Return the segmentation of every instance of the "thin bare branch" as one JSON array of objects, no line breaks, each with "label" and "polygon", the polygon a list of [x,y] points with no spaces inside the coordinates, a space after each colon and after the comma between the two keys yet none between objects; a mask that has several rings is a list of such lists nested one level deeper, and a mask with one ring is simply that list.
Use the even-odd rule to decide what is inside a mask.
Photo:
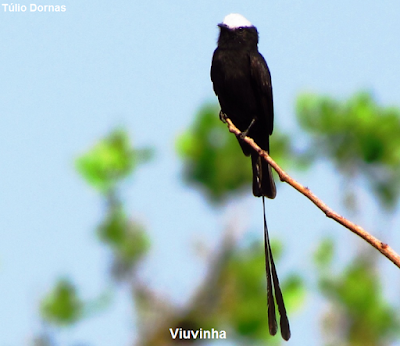
[{"label": "thin bare branch", "polygon": [[[335,212],[330,208],[315,195],[311,192],[309,188],[302,185],[289,176],[286,172],[282,170],[274,160],[254,142],[252,138],[246,136],[242,139],[246,142],[264,158],[274,169],[278,173],[280,180],[289,184],[309,199],[328,217],[334,220],[362,238],[379,251],[397,266],[400,268],[400,256],[387,244],[381,241],[370,234],[361,227],[357,225]],[[229,118],[224,118],[227,124],[230,132],[240,136],[241,131],[235,127],[235,126]]]}]

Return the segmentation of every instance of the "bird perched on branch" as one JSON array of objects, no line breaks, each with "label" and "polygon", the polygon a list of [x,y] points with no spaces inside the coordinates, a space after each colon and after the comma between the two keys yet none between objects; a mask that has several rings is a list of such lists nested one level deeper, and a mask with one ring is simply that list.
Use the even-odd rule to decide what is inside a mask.
[{"label": "bird perched on branch", "polygon": [[254,196],[263,198],[264,218],[264,236],[266,263],[269,330],[273,336],[277,333],[277,325],[275,313],[274,292],[278,308],[281,317],[280,321],[281,335],[287,341],[290,337],[290,328],[271,250],[266,222],[264,197],[272,199],[276,197],[276,189],[270,166],[266,161],[261,159],[257,152],[241,139],[248,135],[264,150],[269,152],[269,137],[273,131],[274,114],[272,88],[270,71],[264,58],[258,51],[258,30],[246,18],[239,14],[230,14],[224,18],[223,22],[219,24],[220,32],[218,40],[218,46],[214,52],[211,69],[211,78],[214,90],[221,106],[220,119],[229,118],[242,133],[238,140],[244,154],[251,157],[253,173],[253,192]]}]

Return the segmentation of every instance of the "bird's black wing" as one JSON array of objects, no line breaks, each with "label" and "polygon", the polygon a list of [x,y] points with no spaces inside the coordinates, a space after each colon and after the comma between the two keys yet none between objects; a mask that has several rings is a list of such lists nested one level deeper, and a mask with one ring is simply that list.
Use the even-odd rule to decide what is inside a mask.
[{"label": "bird's black wing", "polygon": [[274,114],[273,107],[273,101],[272,88],[271,77],[269,69],[267,64],[263,56],[258,52],[251,53],[249,57],[250,59],[250,69],[253,87],[256,94],[257,99],[259,100],[262,112],[261,116],[263,117],[262,121],[266,123],[267,125],[268,134],[271,135],[273,131]]},{"label": "bird's black wing", "polygon": [[224,77],[222,74],[221,61],[219,58],[219,49],[217,48],[214,52],[212,62],[210,73],[211,80],[213,84],[213,88],[216,95],[218,96],[220,92],[219,89],[222,83],[223,83]]}]

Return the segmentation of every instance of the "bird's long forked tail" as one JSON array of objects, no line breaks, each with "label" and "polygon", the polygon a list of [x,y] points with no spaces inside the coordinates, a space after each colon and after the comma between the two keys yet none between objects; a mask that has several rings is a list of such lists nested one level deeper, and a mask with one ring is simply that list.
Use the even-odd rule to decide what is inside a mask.
[{"label": "bird's long forked tail", "polygon": [[276,196],[276,188],[271,169],[269,163],[264,160],[262,160],[258,153],[252,153],[251,155],[253,175],[253,195],[257,197],[264,196],[268,197],[270,199],[274,199]]},{"label": "bird's long forked tail", "polygon": [[268,317],[269,331],[271,335],[275,335],[277,331],[277,325],[275,307],[275,298],[278,307],[278,311],[280,315],[280,327],[282,338],[287,341],[291,335],[290,328],[282,293],[280,287],[275,265],[271,249],[267,225],[265,209],[265,197],[262,195],[264,220],[264,238],[265,258],[267,282],[267,293]]}]

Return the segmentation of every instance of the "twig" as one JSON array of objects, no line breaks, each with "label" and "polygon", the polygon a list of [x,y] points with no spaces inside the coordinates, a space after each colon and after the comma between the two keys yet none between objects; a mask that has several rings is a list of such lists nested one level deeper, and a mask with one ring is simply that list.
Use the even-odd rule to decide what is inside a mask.
[{"label": "twig", "polygon": [[[302,185],[289,176],[286,172],[282,170],[274,160],[263,150],[256,144],[252,138],[246,136],[242,139],[250,145],[253,149],[257,151],[259,155],[269,163],[279,175],[280,180],[289,184],[309,199],[320,209],[324,212],[326,216],[334,220],[362,238],[378,250],[398,267],[400,268],[400,256],[387,244],[382,242],[370,234],[361,227],[357,225],[335,212],[324,203],[306,187]],[[224,118],[227,124],[230,132],[240,136],[241,131],[235,127],[235,126],[229,118]]]}]

